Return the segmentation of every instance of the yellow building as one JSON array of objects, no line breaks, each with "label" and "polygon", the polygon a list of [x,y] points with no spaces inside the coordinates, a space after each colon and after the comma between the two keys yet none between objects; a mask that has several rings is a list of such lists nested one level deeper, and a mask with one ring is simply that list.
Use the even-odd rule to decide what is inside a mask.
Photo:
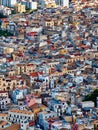
[{"label": "yellow building", "polygon": [[14,48],[8,47],[7,46],[4,50],[4,54],[10,54],[14,52]]},{"label": "yellow building", "polygon": [[16,12],[21,13],[26,12],[25,5],[21,5],[20,2],[18,5],[17,3],[15,7],[16,11]]},{"label": "yellow building", "polygon": [[68,50],[66,49],[61,49],[59,52],[59,54],[67,54],[68,52]]},{"label": "yellow building", "polygon": [[98,120],[96,120],[93,122],[94,126],[94,130],[98,130]]},{"label": "yellow building", "polygon": [[48,18],[47,18],[45,22],[45,26],[48,27],[53,27],[54,25],[54,21],[52,19]]},{"label": "yellow building", "polygon": [[54,3],[48,3],[50,4],[46,4],[46,8],[56,8],[56,4]]},{"label": "yellow building", "polygon": [[31,63],[32,64],[28,63],[26,64],[17,64],[16,67],[15,72],[16,70],[16,74],[20,74],[31,73],[35,71],[36,69],[36,65],[35,65]]},{"label": "yellow building", "polygon": [[72,118],[72,116],[64,116],[64,119],[68,122],[72,123],[73,121],[75,124],[76,118],[75,114]]},{"label": "yellow building", "polygon": [[3,21],[1,25],[2,30],[3,29],[7,29],[7,25],[10,23],[7,21]]},{"label": "yellow building", "polygon": [[47,107],[43,105],[36,103],[30,107],[34,114],[35,115],[37,115],[39,112],[44,111],[45,111],[45,110]]},{"label": "yellow building", "polygon": [[56,4],[54,0],[44,0],[44,1],[46,8],[56,8]]}]

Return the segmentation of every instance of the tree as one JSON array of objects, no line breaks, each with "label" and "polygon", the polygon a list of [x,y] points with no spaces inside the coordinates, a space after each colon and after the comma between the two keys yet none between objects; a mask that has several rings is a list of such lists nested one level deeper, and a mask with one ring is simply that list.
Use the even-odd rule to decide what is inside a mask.
[{"label": "tree", "polygon": [[84,101],[94,101],[96,106],[96,99],[98,96],[98,89],[94,90],[91,94],[86,95]]},{"label": "tree", "polygon": [[4,37],[9,36],[13,36],[13,34],[9,32],[4,30],[0,30],[0,36],[6,36]]},{"label": "tree", "polygon": [[7,18],[7,16],[6,16],[1,13],[0,14],[0,18]]}]

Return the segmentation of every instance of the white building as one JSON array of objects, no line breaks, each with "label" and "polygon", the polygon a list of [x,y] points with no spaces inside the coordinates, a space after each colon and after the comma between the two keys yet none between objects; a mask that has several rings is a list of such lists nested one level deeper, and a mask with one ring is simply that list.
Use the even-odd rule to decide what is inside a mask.
[{"label": "white building", "polygon": [[3,10],[2,9],[3,15],[7,16],[11,14],[11,9],[9,8],[5,8]]},{"label": "white building", "polygon": [[69,8],[69,0],[55,0],[55,1],[57,5],[65,7],[65,6]]},{"label": "white building", "polygon": [[30,1],[32,2],[27,2],[26,5],[27,8],[32,9],[37,9],[37,2],[34,2]]},{"label": "white building", "polygon": [[66,102],[62,102],[57,100],[51,99],[53,100],[48,101],[48,107],[53,110],[53,111],[57,113],[58,116],[62,115],[65,111],[68,106]]},{"label": "white building", "polygon": [[8,6],[9,7],[13,7],[17,2],[17,0],[0,0],[0,5]]},{"label": "white building", "polygon": [[51,128],[51,130],[55,130],[66,129],[71,130],[71,126],[70,123],[65,123],[62,121],[54,121],[56,122],[52,123]]},{"label": "white building", "polygon": [[0,97],[0,108],[2,109],[6,109],[6,105],[10,104],[11,102],[10,98],[6,97]]},{"label": "white building", "polygon": [[0,5],[2,5],[6,6],[6,1],[8,0],[0,0]]},{"label": "white building", "polygon": [[0,97],[8,97],[8,91],[0,91]]},{"label": "white building", "polygon": [[34,120],[34,113],[30,112],[32,111],[21,110],[17,110],[13,109],[13,110],[8,111],[8,117],[9,121],[13,122],[14,123],[20,123],[21,125],[21,129],[23,130],[27,130],[27,129],[29,126],[29,122],[33,120]]},{"label": "white building", "polygon": [[39,123],[43,122],[41,121],[49,118],[57,117],[57,113],[54,112],[49,110],[50,109],[48,109],[44,111],[39,113],[38,115],[39,119]]},{"label": "white building", "polygon": [[2,5],[0,5],[0,13],[2,13],[3,15],[7,15],[6,16],[11,14],[11,9]]},{"label": "white building", "polygon": [[82,108],[89,107],[94,107],[95,106],[93,101],[85,101],[80,103]]},{"label": "white building", "polygon": [[21,4],[25,5],[26,8],[34,10],[37,9],[37,2],[35,2],[31,0],[27,1],[22,1]]}]

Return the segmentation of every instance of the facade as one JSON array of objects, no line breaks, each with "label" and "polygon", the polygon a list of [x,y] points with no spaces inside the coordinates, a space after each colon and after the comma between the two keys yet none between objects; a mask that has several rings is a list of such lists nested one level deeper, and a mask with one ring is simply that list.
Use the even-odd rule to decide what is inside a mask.
[{"label": "facade", "polygon": [[63,113],[66,111],[67,105],[67,103],[66,102],[62,102],[58,100],[53,100],[52,98],[49,102],[48,100],[48,107],[57,113],[59,117],[60,116],[64,114]]},{"label": "facade", "polygon": [[56,6],[55,0],[49,0],[51,1],[44,0],[40,0],[39,2],[41,5],[41,7],[51,8],[55,8]]},{"label": "facade", "polygon": [[5,121],[7,121],[8,117],[8,115],[6,114],[0,114],[0,120]]},{"label": "facade", "polygon": [[39,120],[39,124],[43,126],[42,127],[45,129],[43,130],[47,130],[49,128],[49,124],[47,123],[46,119],[50,118],[54,118],[58,116],[57,115],[55,112],[49,110],[45,110],[45,111],[39,113],[38,116]]},{"label": "facade", "polygon": [[38,9],[37,8],[37,2],[27,2],[26,5],[26,7],[32,10]]},{"label": "facade", "polygon": [[27,10],[25,10],[25,5],[23,5],[19,3],[20,4],[16,4],[15,7],[15,9],[17,13],[23,13]]},{"label": "facade", "polygon": [[84,101],[86,102],[81,102],[81,104],[82,108],[89,107],[94,107],[95,106],[93,101]]},{"label": "facade", "polygon": [[0,87],[1,90],[7,90],[12,89],[16,87],[20,87],[21,89],[21,87],[26,85],[26,82],[21,79],[23,78],[19,77],[18,81],[17,78],[16,79],[15,75],[10,75],[7,79],[3,74],[0,78],[0,85],[3,87]]},{"label": "facade", "polygon": [[[26,130],[36,130],[40,129],[47,130],[83,130],[87,129],[92,130],[98,130],[98,64],[98,53],[97,49],[98,37],[98,31],[97,27],[98,15],[97,11],[98,9],[98,0],[94,1],[90,0],[86,2],[76,1],[74,4],[70,2],[70,9],[67,0],[38,0],[38,8],[36,11],[36,3],[32,2],[32,0],[17,0],[20,4],[17,4],[17,14],[13,14],[6,18],[0,18],[0,84],[0,128],[6,128],[6,123],[7,121],[10,125],[7,130],[15,130],[15,125],[17,129]],[[8,4],[5,2],[10,0],[0,0],[5,6],[0,5],[0,14],[3,8]],[[22,9],[21,4],[26,7],[26,13],[22,13]],[[14,35],[9,36],[9,32]],[[89,98],[90,101],[84,101],[87,99]],[[9,9],[14,10],[13,7]],[[94,101],[93,103],[91,99]]]},{"label": "facade", "polygon": [[9,121],[17,123],[22,123],[26,121],[28,122],[34,120],[34,114],[32,112],[24,110],[9,110],[8,113],[8,117]]},{"label": "facade", "polygon": [[2,5],[0,5],[0,13],[1,13],[5,16],[7,16],[11,14],[11,9]]},{"label": "facade", "polygon": [[32,64],[28,64],[30,63],[26,64],[17,64],[16,69],[16,74],[22,74],[31,73],[35,71],[36,69],[36,65]]},{"label": "facade", "polygon": [[0,97],[8,97],[8,91],[0,91]]},{"label": "facade", "polygon": [[1,110],[5,110],[7,107],[6,106],[11,103],[11,102],[10,98],[6,97],[0,97],[0,108]]},{"label": "facade", "polygon": [[17,2],[17,0],[12,1],[14,0],[0,0],[0,5],[8,6],[9,7],[13,7]]},{"label": "facade", "polygon": [[69,9],[69,0],[55,0],[57,5],[64,7],[68,7]]}]

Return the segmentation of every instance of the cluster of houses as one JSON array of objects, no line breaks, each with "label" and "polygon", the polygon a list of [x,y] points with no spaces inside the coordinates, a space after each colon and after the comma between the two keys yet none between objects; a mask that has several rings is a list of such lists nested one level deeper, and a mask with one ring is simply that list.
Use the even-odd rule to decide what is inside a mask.
[{"label": "cluster of houses", "polygon": [[[98,89],[98,9],[98,1],[91,2],[75,1],[69,5],[69,8],[65,7],[52,7],[40,9],[36,11],[31,14],[21,14],[13,15],[9,18],[2,18],[0,21],[0,28],[9,32],[13,34],[13,36],[3,37],[5,36],[0,37],[0,130],[42,130],[98,130],[98,97],[96,97],[95,101],[85,101],[85,96],[89,94]],[[52,0],[44,2],[51,2]]]}]

